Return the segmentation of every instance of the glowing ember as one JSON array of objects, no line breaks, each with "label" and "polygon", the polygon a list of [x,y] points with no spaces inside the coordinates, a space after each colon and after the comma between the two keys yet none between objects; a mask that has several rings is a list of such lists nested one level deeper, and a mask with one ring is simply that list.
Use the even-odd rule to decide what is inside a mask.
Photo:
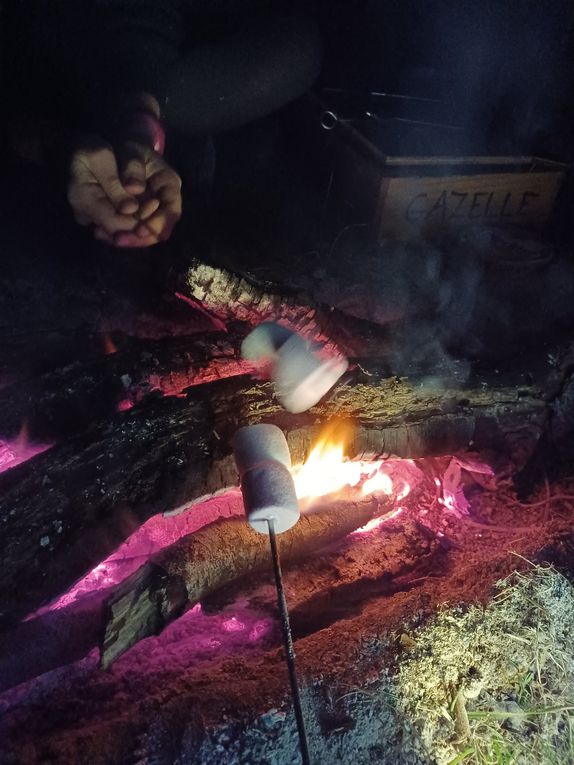
[{"label": "glowing ember", "polygon": [[391,477],[387,474],[378,470],[373,476],[368,478],[363,484],[361,488],[363,494],[365,495],[376,492],[380,492],[390,496],[393,492],[393,483]]},{"label": "glowing ember", "polygon": [[13,463],[15,459],[15,453],[6,443],[2,442],[0,445],[0,469],[7,467]]},{"label": "glowing ember", "polygon": [[241,623],[236,617],[232,617],[224,621],[222,625],[224,631],[229,632],[240,632],[245,630],[245,625],[242,621]]},{"label": "glowing ember", "polygon": [[110,336],[107,332],[102,335],[102,341],[104,353],[106,355],[111,355],[117,353],[117,347]]},{"label": "glowing ember", "polygon": [[362,534],[370,532],[377,528],[383,524],[395,518],[404,511],[404,507],[399,507],[389,514],[375,518],[368,522],[365,526],[361,527],[353,532],[353,534]]},{"label": "glowing ember", "polygon": [[227,333],[227,326],[223,321],[205,309],[201,304],[201,303],[195,300],[190,297],[175,291],[174,296],[181,301],[186,303],[195,310],[210,319],[216,329]]},{"label": "glowing ember", "polygon": [[0,440],[0,473],[16,466],[24,462],[42,452],[50,448],[53,444],[37,444],[31,443],[25,438],[19,437],[17,440],[9,442]]},{"label": "glowing ember", "polygon": [[463,471],[472,474],[485,476],[492,478],[494,474],[490,466],[475,460],[455,456],[451,460],[444,474],[442,482],[437,478],[435,480],[437,487],[442,488],[442,497],[438,497],[438,502],[448,510],[460,516],[469,514],[470,505],[464,493]]},{"label": "glowing ember", "polygon": [[251,630],[249,634],[249,642],[256,642],[266,635],[271,631],[272,625],[272,621],[268,620],[260,620],[255,623]]}]

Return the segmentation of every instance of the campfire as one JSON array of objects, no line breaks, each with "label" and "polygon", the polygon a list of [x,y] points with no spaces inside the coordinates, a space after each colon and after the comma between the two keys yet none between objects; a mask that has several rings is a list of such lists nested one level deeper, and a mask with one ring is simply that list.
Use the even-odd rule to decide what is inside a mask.
[{"label": "campfire", "polygon": [[[254,529],[234,443],[242,429],[265,426],[278,430],[286,445],[278,471],[294,490],[288,508],[295,523],[275,535],[297,664],[297,681],[313,762],[489,763],[497,751],[501,762],[542,762],[551,745],[566,764],[571,758],[574,603],[571,560],[574,483],[570,476],[574,356],[569,332],[517,354],[469,361],[451,351],[468,325],[466,294],[429,249],[384,246],[364,255],[365,269],[405,258],[418,274],[439,274],[442,281],[394,302],[374,300],[382,287],[352,280],[346,256],[327,278],[275,285],[254,275],[192,260],[171,281],[161,316],[124,309],[98,318],[98,332],[72,360],[54,362],[5,384],[0,393],[0,520],[4,550],[0,563],[0,762],[120,763],[185,761],[199,765],[239,762],[295,762],[297,729],[277,605],[269,538]],[[482,241],[474,229],[454,239],[455,254]],[[441,332],[427,318],[441,302]]]},{"label": "campfire", "polygon": [[[291,472],[302,516],[293,529],[277,536],[298,664],[298,674],[311,751],[332,762],[356,744],[375,752],[376,739],[397,763],[406,751],[423,762],[431,750],[445,762],[472,745],[479,752],[489,725],[513,742],[523,735],[503,725],[515,714],[531,723],[535,694],[513,696],[497,679],[495,649],[471,671],[459,643],[483,619],[498,634],[509,618],[524,650],[513,659],[526,674],[541,660],[519,619],[522,598],[534,598],[553,626],[556,606],[547,591],[570,587],[556,570],[536,567],[534,560],[564,563],[572,506],[570,481],[540,488],[530,502],[518,501],[512,478],[531,464],[542,439],[561,439],[561,401],[570,355],[562,348],[542,376],[526,378],[535,365],[527,359],[511,381],[494,377],[463,389],[390,377],[364,364],[369,337],[338,344],[351,358],[350,373],[311,411],[290,415],[277,403],[272,383],[254,379],[258,370],[238,356],[246,332],[222,331],[219,324],[205,339],[144,341],[132,348],[106,338],[103,354],[92,363],[88,388],[84,369],[72,367],[45,376],[33,390],[14,397],[13,417],[27,421],[2,442],[2,518],[10,540],[4,564],[0,666],[6,731],[14,752],[24,753],[31,729],[35,748],[75,762],[81,747],[88,747],[90,762],[114,762],[133,750],[145,719],[150,717],[149,751],[164,751],[174,736],[194,762],[216,762],[226,740],[250,747],[263,759],[272,751],[286,759],[294,731],[267,544],[247,525],[230,444],[239,425],[274,422],[285,435],[293,462]],[[569,717],[567,700],[556,695],[553,711],[536,720],[541,745]],[[108,416],[88,428],[67,418],[67,406],[81,412],[89,399],[105,398]],[[304,306],[258,297],[290,327],[299,326]],[[324,344],[321,315],[306,308],[306,337]],[[428,715],[423,728],[408,728],[430,697],[444,718]],[[514,603],[512,611],[488,610],[495,589]],[[30,719],[39,703],[45,711],[41,727]],[[449,628],[452,651],[437,647]],[[397,700],[395,712],[386,706],[389,692]],[[204,293],[202,312],[215,310]],[[550,651],[566,651],[558,636]],[[430,678],[415,689],[417,672]],[[437,651],[432,668],[423,656]],[[566,680],[549,672],[555,687]],[[126,687],[130,718],[123,714]]]},{"label": "campfire", "polygon": [[[344,455],[353,434],[352,424],[346,422],[333,424],[324,431],[303,464],[297,465],[292,470],[297,494],[303,513],[311,519],[307,538],[294,541],[298,548],[314,549],[343,537],[348,533],[365,534],[392,520],[405,510],[403,502],[414,490],[415,494],[425,479],[422,469],[411,459],[350,459]],[[140,570],[147,560],[165,550],[164,556],[176,557],[179,551],[193,561],[189,546],[202,529],[201,545],[213,546],[213,559],[218,557],[217,545],[227,525],[237,533],[237,524],[222,522],[222,518],[235,518],[244,512],[237,489],[230,489],[217,500],[205,501],[188,508],[180,509],[176,517],[154,517],[135,532],[115,551],[59,598],[28,616],[27,620],[69,607],[83,598],[99,593],[104,594]],[[253,572],[257,562],[248,560],[217,579],[217,587]],[[197,604],[187,600],[186,607],[200,608],[200,600],[214,589],[207,573],[193,573],[204,581],[201,586],[187,583],[188,592],[199,587]],[[437,495],[438,501],[449,506],[450,511],[458,512],[452,491],[444,488],[444,498]],[[491,473],[486,465],[463,463],[470,472]],[[321,536],[321,526],[315,522],[315,515],[322,524],[329,515],[331,528],[327,537]],[[104,652],[102,662],[107,665],[119,655],[115,648],[109,655]],[[295,549],[288,554],[288,558],[305,557],[306,551]],[[133,597],[135,583],[129,582],[129,594]],[[253,540],[246,536],[242,546],[247,547]],[[434,477],[435,485],[442,487],[440,479]],[[141,587],[141,577],[136,576],[137,587]],[[138,643],[145,634],[133,640]],[[150,634],[158,629],[157,625],[151,629]],[[461,480],[460,466],[457,477]],[[226,508],[222,516],[221,505]],[[461,464],[453,459],[454,466]],[[119,651],[128,650],[123,645]]]}]

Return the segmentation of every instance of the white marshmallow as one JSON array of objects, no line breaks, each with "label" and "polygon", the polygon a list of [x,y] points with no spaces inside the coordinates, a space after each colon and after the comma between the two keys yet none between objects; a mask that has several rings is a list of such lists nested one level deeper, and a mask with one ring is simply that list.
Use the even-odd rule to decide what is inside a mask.
[{"label": "white marshmallow", "polygon": [[273,520],[276,533],[283,533],[295,525],[300,517],[299,507],[293,479],[289,469],[280,463],[272,461],[254,468],[245,473],[241,482],[241,488],[247,519],[251,527],[259,533],[268,534],[268,520]]},{"label": "white marshmallow", "polygon": [[241,478],[247,471],[263,463],[271,461],[279,462],[287,468],[291,469],[291,458],[289,448],[285,436],[280,428],[272,424],[258,424],[240,428],[235,434],[233,441],[234,458]]},{"label": "white marshmallow", "polygon": [[272,322],[265,322],[253,330],[242,343],[242,357],[252,361],[270,361],[272,366],[271,376],[275,385],[278,399],[284,408],[291,413],[299,413],[307,410],[316,404],[335,384],[348,368],[348,361],[341,356],[321,357],[318,346],[280,325]]},{"label": "white marshmallow", "polygon": [[291,413],[298,413],[306,411],[319,402],[322,397],[332,388],[348,368],[348,361],[341,357],[322,358],[316,352],[316,347],[298,335],[293,335],[279,348],[273,374],[278,398],[284,408]]},{"label": "white marshmallow", "polygon": [[262,361],[266,359],[272,359],[275,355],[279,347],[289,339],[294,333],[290,330],[274,322],[263,322],[250,332],[243,341],[241,347],[241,352],[242,358],[252,361]]},{"label": "white marshmallow", "polygon": [[299,507],[293,478],[290,471],[291,459],[289,448],[284,434],[277,426],[269,424],[258,424],[240,428],[234,436],[233,443],[235,460],[240,476],[244,507],[248,522],[259,533],[268,533],[268,520],[273,520],[276,533],[282,533],[296,524],[299,518]]}]

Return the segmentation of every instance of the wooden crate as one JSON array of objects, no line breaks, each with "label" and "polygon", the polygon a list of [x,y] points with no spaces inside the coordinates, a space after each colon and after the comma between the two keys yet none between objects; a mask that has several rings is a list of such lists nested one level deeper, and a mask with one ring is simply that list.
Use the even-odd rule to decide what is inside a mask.
[{"label": "wooden crate", "polygon": [[566,168],[561,164],[531,157],[393,158],[387,157],[384,164],[374,222],[380,238],[410,239],[414,238],[435,239],[454,227],[467,225],[508,226],[540,231],[547,222],[553,209],[558,192],[564,180]]},{"label": "wooden crate", "polygon": [[[411,157],[387,156],[354,127],[341,121],[330,131],[323,131],[323,143],[327,145],[330,170],[328,195],[330,208],[342,224],[357,223],[372,225],[378,237],[408,240],[439,240],[454,227],[483,224],[489,226],[518,227],[535,231],[543,229],[549,218],[568,169],[563,163],[532,157],[497,156],[493,157]],[[317,122],[320,105],[314,104],[314,117]]]}]

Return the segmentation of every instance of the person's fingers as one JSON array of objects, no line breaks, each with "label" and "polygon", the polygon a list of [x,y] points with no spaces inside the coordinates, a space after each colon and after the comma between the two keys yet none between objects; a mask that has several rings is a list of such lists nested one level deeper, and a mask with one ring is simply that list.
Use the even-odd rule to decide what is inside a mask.
[{"label": "person's fingers", "polygon": [[159,210],[146,220],[139,223],[135,229],[134,233],[139,236],[145,237],[150,233],[159,240],[163,241],[169,238],[175,225],[180,218],[180,214],[160,206]]},{"label": "person's fingers", "polygon": [[102,227],[108,234],[113,234],[119,231],[130,231],[134,229],[137,224],[135,217],[130,215],[124,215],[117,213],[111,203],[107,199],[101,198],[93,207],[92,215],[93,223],[98,226]]},{"label": "person's fingers", "polygon": [[181,180],[177,173],[170,167],[164,164],[164,167],[151,175],[148,183],[149,189],[157,195],[164,190],[177,195],[181,196]]},{"label": "person's fingers", "polygon": [[138,202],[133,197],[123,186],[120,180],[118,167],[115,154],[108,148],[94,151],[86,155],[85,161],[94,177],[101,187],[116,211],[120,211],[127,215],[134,214],[138,208]]},{"label": "person's fingers", "polygon": [[181,216],[182,209],[181,188],[181,181],[178,175],[169,166],[165,166],[148,179],[148,188],[158,201],[157,209],[146,217],[140,216],[141,221],[136,227],[134,233],[143,241],[147,241],[149,236],[155,237],[157,241],[163,241],[169,238],[174,227]]},{"label": "person's fingers", "polygon": [[121,176],[122,183],[124,188],[129,194],[138,195],[144,193],[146,186],[146,173],[145,162],[139,157],[130,157],[123,165]]},{"label": "person's fingers", "polygon": [[88,225],[93,224],[97,227],[102,229],[109,234],[113,234],[119,231],[132,231],[138,223],[133,215],[123,215],[118,213],[108,198],[95,185],[81,185],[70,191],[70,200],[74,213],[76,221],[82,225]]},{"label": "person's fingers", "polygon": [[124,248],[143,248],[155,245],[159,242],[158,238],[149,232],[144,236],[139,236],[134,233],[119,233],[114,236],[113,242],[116,246]]},{"label": "person's fingers", "polygon": [[182,211],[181,184],[179,177],[171,168],[165,168],[150,179],[149,183],[150,189],[156,194],[160,204],[156,212],[151,215],[136,227],[136,233],[140,233],[143,227],[162,240],[167,239],[170,235],[173,228],[181,216]]},{"label": "person's fingers", "polygon": [[139,204],[137,200],[133,199],[127,199],[120,203],[117,209],[121,213],[125,215],[134,215],[138,212],[139,208]]},{"label": "person's fingers", "polygon": [[143,200],[140,200],[140,205],[137,216],[139,220],[144,221],[147,219],[157,211],[160,205],[159,199],[154,197]]},{"label": "person's fingers", "polygon": [[148,165],[150,157],[147,149],[136,142],[132,141],[127,141],[119,146],[116,154],[120,171],[120,178],[124,186],[128,191],[128,185],[134,188],[133,194],[141,194],[145,190],[148,173]]},{"label": "person's fingers", "polygon": [[80,151],[74,158],[72,168],[72,182],[69,188],[69,198],[76,220],[83,225],[94,225],[94,236],[99,240],[120,247],[142,248],[152,246],[168,238],[174,226],[181,216],[181,180],[175,171],[167,165],[161,157],[152,152],[149,156],[138,147],[129,144],[122,148],[117,156],[109,146]]}]

